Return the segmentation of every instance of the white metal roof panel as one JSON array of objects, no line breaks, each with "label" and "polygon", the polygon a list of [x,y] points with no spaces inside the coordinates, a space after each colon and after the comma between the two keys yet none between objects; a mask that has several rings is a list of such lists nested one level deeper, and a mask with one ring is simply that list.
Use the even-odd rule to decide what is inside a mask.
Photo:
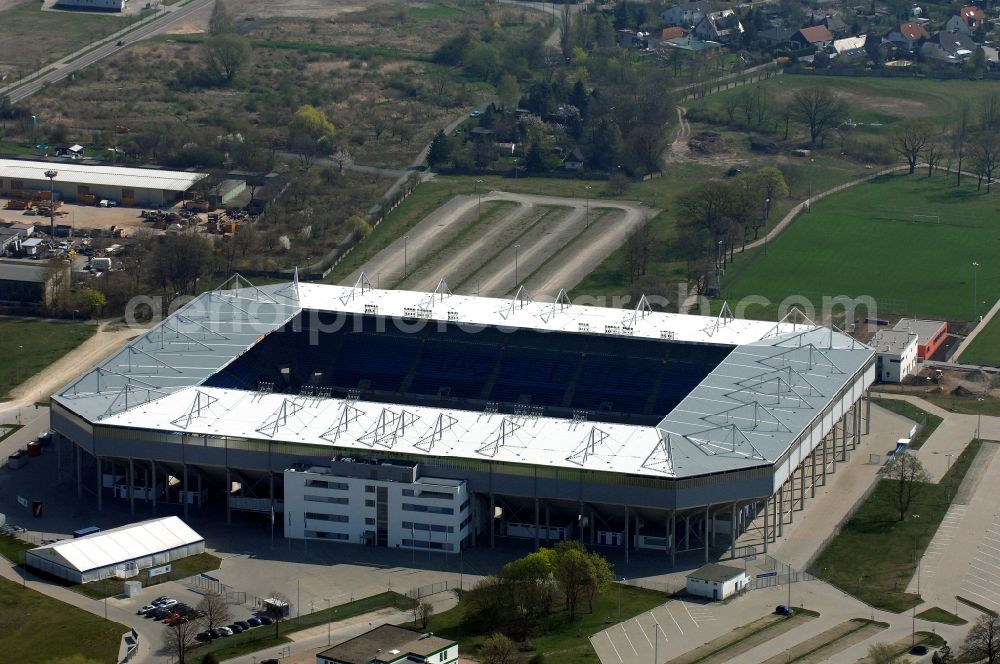
[{"label": "white metal roof panel", "polygon": [[130,188],[175,191],[185,191],[208,174],[202,173],[108,166],[88,165],[75,162],[59,163],[52,162],[9,159],[0,159],[0,178],[48,181],[44,174],[48,169],[57,171],[56,181],[99,186],[114,186]]}]

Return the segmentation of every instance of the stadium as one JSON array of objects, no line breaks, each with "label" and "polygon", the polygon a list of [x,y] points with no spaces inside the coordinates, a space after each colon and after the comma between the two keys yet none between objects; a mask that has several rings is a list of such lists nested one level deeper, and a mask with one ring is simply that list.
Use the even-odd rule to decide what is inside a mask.
[{"label": "stadium", "polygon": [[63,448],[71,445],[77,493],[95,493],[99,510],[108,499],[151,513],[225,508],[225,519],[254,514],[282,528],[286,537],[452,552],[513,538],[541,543],[574,538],[596,546],[659,551],[673,564],[678,554],[734,557],[765,550],[868,428],[867,389],[875,379],[875,351],[834,329],[787,320],[779,323],[699,316],[654,312],[644,299],[632,310],[573,305],[564,291],[550,302],[533,301],[523,288],[509,300],[452,294],[443,282],[430,293],[373,289],[363,275],[353,287],[298,283],[254,287],[239,276],[191,301],[135,341],[52,396],[51,423]]}]

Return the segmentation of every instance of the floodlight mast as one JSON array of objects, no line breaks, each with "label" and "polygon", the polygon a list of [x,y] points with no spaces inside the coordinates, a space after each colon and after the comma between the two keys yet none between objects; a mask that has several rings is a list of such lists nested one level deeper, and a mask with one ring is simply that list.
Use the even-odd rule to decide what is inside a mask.
[{"label": "floodlight mast", "polygon": [[54,226],[54,179],[59,173],[55,170],[47,170],[44,174],[50,181],[50,198],[49,202],[50,222],[50,237],[53,241],[55,237]]}]

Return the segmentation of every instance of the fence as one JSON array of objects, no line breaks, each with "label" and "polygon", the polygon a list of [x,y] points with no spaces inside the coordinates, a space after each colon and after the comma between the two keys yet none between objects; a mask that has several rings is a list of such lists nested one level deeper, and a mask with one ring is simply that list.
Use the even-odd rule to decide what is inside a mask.
[{"label": "fence", "polygon": [[470,579],[468,580],[461,579],[457,580],[446,580],[411,589],[405,592],[405,596],[416,600],[443,592],[455,590],[472,590],[478,581]]}]

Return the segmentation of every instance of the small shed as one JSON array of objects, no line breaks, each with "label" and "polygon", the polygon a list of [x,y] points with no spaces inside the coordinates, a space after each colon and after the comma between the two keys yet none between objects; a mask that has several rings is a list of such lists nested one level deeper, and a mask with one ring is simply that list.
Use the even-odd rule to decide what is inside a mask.
[{"label": "small shed", "polygon": [[210,202],[217,207],[224,207],[234,200],[234,199],[247,189],[247,184],[245,180],[233,179],[226,179],[211,189],[208,196]]},{"label": "small shed", "polygon": [[724,565],[714,563],[705,565],[687,575],[687,590],[689,594],[714,600],[723,600],[744,590],[749,584],[749,577],[744,570]]}]

